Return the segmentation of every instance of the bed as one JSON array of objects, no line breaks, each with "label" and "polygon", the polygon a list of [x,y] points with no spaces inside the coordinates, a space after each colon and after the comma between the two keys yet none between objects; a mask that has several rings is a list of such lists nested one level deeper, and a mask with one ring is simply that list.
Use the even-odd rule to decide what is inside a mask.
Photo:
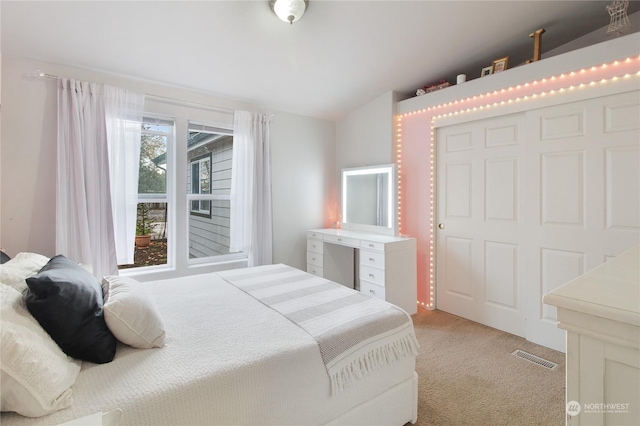
[{"label": "bed", "polygon": [[[417,420],[417,375],[414,370],[417,345],[410,317],[397,307],[283,264],[258,267],[142,283],[151,296],[167,332],[163,348],[138,349],[119,343],[113,361],[103,364],[84,362],[72,388],[73,402],[69,407],[42,417],[29,418],[13,413],[2,412],[2,426],[59,424],[97,413],[111,413],[106,417],[121,425],[207,425],[214,424],[237,425],[387,424],[400,425]],[[365,321],[376,312],[384,311],[396,315],[398,310],[409,320],[405,324],[381,328]],[[363,324],[342,335],[338,334],[339,329],[354,323]]]}]

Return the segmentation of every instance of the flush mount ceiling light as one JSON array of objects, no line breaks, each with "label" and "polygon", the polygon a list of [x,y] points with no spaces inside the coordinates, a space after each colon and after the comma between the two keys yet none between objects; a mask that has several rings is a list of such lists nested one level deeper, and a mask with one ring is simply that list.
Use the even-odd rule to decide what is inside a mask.
[{"label": "flush mount ceiling light", "polygon": [[291,24],[301,18],[306,10],[308,5],[308,0],[270,0],[270,6],[274,13],[282,20]]}]

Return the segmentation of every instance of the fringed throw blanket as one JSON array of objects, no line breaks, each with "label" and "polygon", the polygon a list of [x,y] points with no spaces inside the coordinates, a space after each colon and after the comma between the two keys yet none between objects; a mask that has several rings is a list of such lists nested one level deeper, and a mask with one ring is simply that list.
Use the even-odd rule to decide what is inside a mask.
[{"label": "fringed throw blanket", "polygon": [[336,283],[282,264],[219,272],[220,277],[281,314],[310,334],[318,343],[323,360],[330,378],[332,394],[347,387],[354,381],[374,370],[409,355],[417,355],[419,345],[415,337],[412,320],[405,311],[384,301],[369,297]]}]

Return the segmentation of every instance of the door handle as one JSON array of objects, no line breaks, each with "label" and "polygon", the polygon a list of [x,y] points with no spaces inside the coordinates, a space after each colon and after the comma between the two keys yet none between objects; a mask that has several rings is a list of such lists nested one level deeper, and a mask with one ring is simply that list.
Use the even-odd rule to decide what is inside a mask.
[{"label": "door handle", "polygon": [[444,229],[445,227],[446,226],[442,223],[439,223],[438,226],[439,229]]}]

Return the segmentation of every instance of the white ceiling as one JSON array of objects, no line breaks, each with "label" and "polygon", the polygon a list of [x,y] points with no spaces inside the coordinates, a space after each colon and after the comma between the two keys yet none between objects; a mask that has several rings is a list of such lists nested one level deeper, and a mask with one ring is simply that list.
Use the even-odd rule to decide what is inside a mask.
[{"label": "white ceiling", "polygon": [[[392,89],[408,96],[424,85],[444,79],[454,82],[456,74],[467,73],[470,78],[477,78],[482,67],[490,65],[493,59],[509,55],[512,65],[524,62],[534,51],[528,33],[544,27],[543,52],[607,24],[610,19],[605,7],[610,1],[346,1],[310,0],[309,8],[301,20],[290,26],[273,15],[267,1],[227,1],[29,2],[4,0],[0,3],[2,55],[17,56],[136,77],[254,103],[263,107],[328,119],[337,119]],[[632,9],[637,10],[638,2],[633,0]]]}]

